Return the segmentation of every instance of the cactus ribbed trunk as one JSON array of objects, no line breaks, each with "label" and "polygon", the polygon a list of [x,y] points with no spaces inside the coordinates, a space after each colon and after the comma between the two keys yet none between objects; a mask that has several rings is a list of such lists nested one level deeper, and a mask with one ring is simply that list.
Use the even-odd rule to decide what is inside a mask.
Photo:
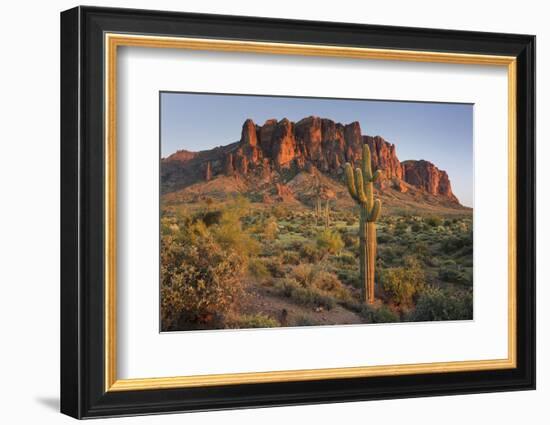
[{"label": "cactus ribbed trunk", "polygon": [[375,286],[375,269],[377,245],[376,238],[376,223],[367,221],[367,217],[366,208],[361,208],[361,214],[359,227],[360,247],[360,272],[362,299],[364,303],[372,304],[375,300],[374,290]]},{"label": "cactus ribbed trunk", "polygon": [[360,240],[360,276],[362,292],[362,298],[365,303],[372,304],[375,300],[375,270],[377,245],[376,236],[376,222],[380,214],[381,208],[381,203],[379,199],[374,200],[374,183],[381,175],[380,169],[372,174],[370,148],[365,144],[363,148],[362,168],[357,168],[354,172],[350,164],[346,164],[345,169],[345,174],[349,192],[352,197],[359,204],[360,210],[359,236]]},{"label": "cactus ribbed trunk", "polygon": [[375,295],[374,291],[375,287],[375,272],[376,250],[376,224],[373,222],[367,222],[366,225],[367,230],[366,231],[367,238],[366,239],[366,253],[367,257],[366,272],[365,272],[367,283],[366,281],[367,295],[368,295],[366,301],[370,304],[374,303],[375,299]]}]

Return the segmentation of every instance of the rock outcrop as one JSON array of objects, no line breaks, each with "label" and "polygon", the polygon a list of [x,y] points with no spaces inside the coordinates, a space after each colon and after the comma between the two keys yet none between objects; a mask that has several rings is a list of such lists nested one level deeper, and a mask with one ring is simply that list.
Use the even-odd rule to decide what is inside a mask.
[{"label": "rock outcrop", "polygon": [[[292,177],[301,171],[309,172],[316,169],[336,179],[340,179],[344,164],[348,162],[355,166],[359,165],[363,144],[368,144],[371,150],[373,167],[384,170],[384,177],[378,186],[379,190],[393,189],[402,192],[408,191],[406,183],[428,193],[458,204],[458,200],[453,194],[448,174],[429,162],[409,160],[402,163],[398,159],[395,145],[378,136],[363,135],[358,121],[344,125],[325,118],[310,116],[295,123],[285,118],[280,120],[270,119],[260,126],[248,119],[243,123],[240,140],[232,144],[200,152],[179,151],[163,160],[162,171],[163,186],[170,188],[187,185],[199,180],[210,180],[218,175],[250,177],[256,176],[264,180],[272,178],[276,174]],[[284,198],[288,197],[289,193],[281,193],[281,187],[275,187],[279,197]]]},{"label": "rock outcrop", "polygon": [[448,175],[445,171],[438,169],[433,163],[424,160],[414,161],[409,160],[402,163],[404,178],[406,182],[412,185],[423,189],[430,194],[442,196],[458,203],[458,200],[452,192],[451,185]]}]

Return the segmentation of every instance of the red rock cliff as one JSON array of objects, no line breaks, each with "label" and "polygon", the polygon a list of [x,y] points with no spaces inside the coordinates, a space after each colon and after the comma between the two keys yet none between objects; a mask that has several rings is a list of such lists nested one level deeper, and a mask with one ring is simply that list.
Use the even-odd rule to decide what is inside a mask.
[{"label": "red rock cliff", "polygon": [[302,170],[310,170],[314,167],[327,174],[338,178],[342,173],[343,165],[348,162],[358,166],[362,153],[362,145],[366,143],[371,148],[373,167],[384,170],[385,179],[393,182],[393,188],[403,188],[403,181],[433,195],[442,196],[453,202],[459,203],[452,191],[448,174],[427,161],[406,161],[402,163],[398,159],[395,145],[378,136],[363,135],[359,123],[355,122],[344,125],[325,118],[309,116],[295,123],[285,118],[280,120],[270,119],[260,126],[248,119],[243,123],[240,140],[230,145],[195,153],[180,150],[163,161],[163,180],[172,183],[179,178],[208,180],[218,175],[268,176],[272,172],[296,173]]}]

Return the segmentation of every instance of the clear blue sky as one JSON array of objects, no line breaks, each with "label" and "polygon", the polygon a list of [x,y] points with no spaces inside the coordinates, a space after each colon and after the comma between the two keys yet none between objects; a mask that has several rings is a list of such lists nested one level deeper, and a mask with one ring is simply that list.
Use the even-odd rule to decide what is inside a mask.
[{"label": "clear blue sky", "polygon": [[402,161],[410,159],[427,159],[449,174],[453,191],[463,205],[473,206],[473,104],[463,104],[410,102],[363,100],[308,98],[180,93],[162,92],[160,97],[161,107],[161,155],[165,157],[180,149],[199,151],[239,141],[243,122],[249,117],[260,126],[268,119],[275,118],[279,120],[285,117],[292,121],[297,121],[306,116],[315,115],[345,124],[355,121],[359,121],[363,135],[379,136],[396,145],[398,158]]}]

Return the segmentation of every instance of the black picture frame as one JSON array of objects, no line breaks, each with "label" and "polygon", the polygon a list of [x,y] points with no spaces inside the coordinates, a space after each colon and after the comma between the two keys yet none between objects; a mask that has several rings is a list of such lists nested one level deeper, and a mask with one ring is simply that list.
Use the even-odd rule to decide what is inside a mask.
[{"label": "black picture frame", "polygon": [[[305,404],[535,389],[535,37],[531,35],[474,32],[229,16],[109,8],[77,7],[61,13],[61,413],[80,418]],[[105,171],[103,138],[104,130],[104,32],[111,32],[311,44],[441,52],[516,56],[517,62],[517,368],[511,369],[308,381],[112,392],[105,392],[104,294],[104,175]]]}]

